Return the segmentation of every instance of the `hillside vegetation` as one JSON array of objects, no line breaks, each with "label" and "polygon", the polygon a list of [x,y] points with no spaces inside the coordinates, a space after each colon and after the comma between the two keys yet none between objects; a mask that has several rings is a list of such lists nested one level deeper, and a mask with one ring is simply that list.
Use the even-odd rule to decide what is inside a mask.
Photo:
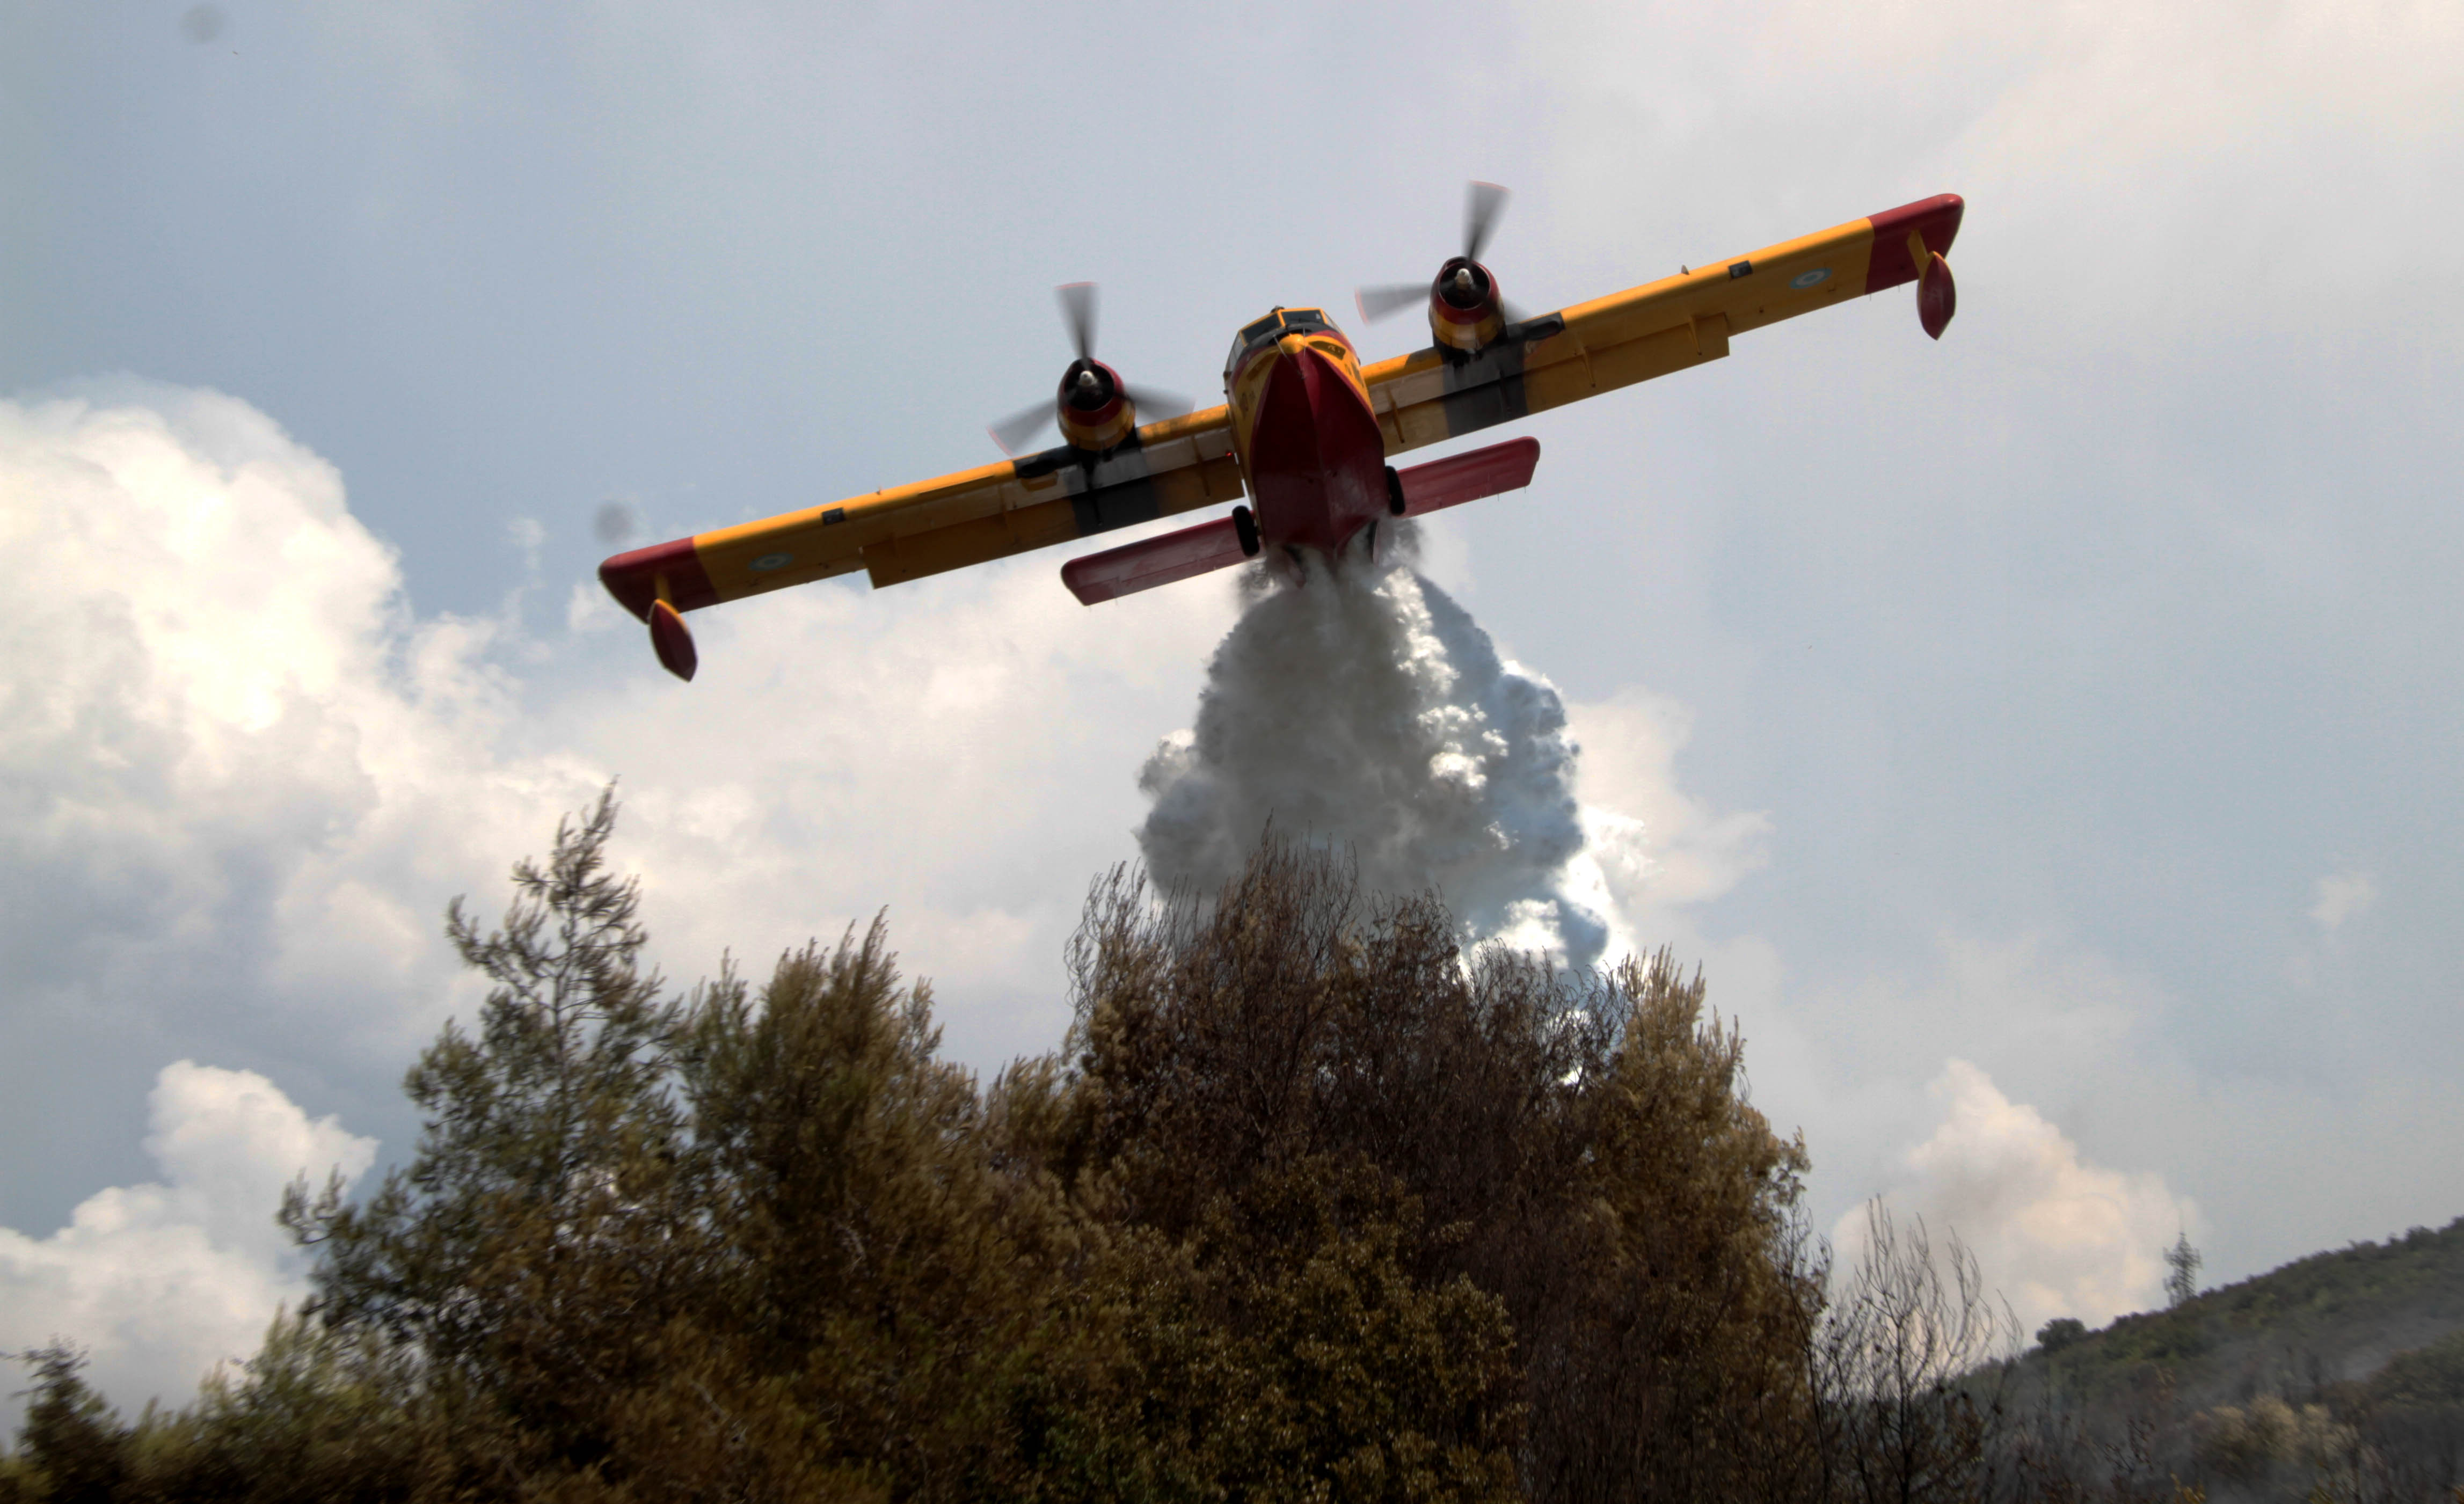
[{"label": "hillside vegetation", "polygon": [[2029,1362],[2050,1386],[2081,1399],[2099,1400],[2128,1388],[2153,1364],[2170,1371],[2183,1398],[2203,1404],[2245,1401],[2268,1393],[2365,1379],[2401,1354],[2464,1329],[2464,1217],[2436,1232],[2419,1228],[2385,1243],[2365,1242],[2306,1257],[2162,1311],[2123,1317],[2105,1329],[2032,1355]]},{"label": "hillside vegetation", "polygon": [[2314,1254],[2161,1311],[2128,1316],[2095,1333],[2071,1322],[2048,1323],[2034,1350],[1993,1375],[1994,1394],[2022,1427],[2062,1440],[2053,1450],[2097,1450],[2247,1496],[2426,1496],[2464,1480],[2464,1217],[2440,1231],[2415,1228],[2402,1237]]}]

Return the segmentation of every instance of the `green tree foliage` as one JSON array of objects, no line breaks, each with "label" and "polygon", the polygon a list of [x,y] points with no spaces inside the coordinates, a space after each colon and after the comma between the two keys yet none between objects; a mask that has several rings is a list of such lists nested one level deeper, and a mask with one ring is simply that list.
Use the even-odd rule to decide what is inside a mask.
[{"label": "green tree foliage", "polygon": [[607,797],[561,827],[548,859],[515,868],[513,902],[493,928],[451,907],[447,935],[490,988],[474,1021],[448,1026],[405,1079],[425,1124],[411,1159],[361,1202],[295,1186],[280,1216],[316,1256],[312,1300],[187,1409],[121,1426],[83,1385],[69,1349],[34,1354],[34,1404],[0,1471],[0,1504],[77,1499],[389,1500],[1450,1500],[2164,1498],[2157,1450],[2094,1475],[2072,1465],[2091,1440],[2049,1425],[2004,1433],[1991,1382],[2005,1334],[1954,1239],[1945,1259],[1877,1213],[1864,1261],[1835,1278],[1798,1213],[1807,1155],[1747,1101],[1741,1037],[1664,952],[1595,976],[1498,950],[1464,956],[1435,896],[1371,896],[1338,860],[1271,839],[1221,893],[1156,896],[1126,870],[1098,882],[1067,958],[1075,1019],[1062,1051],[1014,1064],[986,1087],[940,1057],[928,987],[902,981],[882,923],[782,956],[758,986],[733,971],[678,995],[644,965],[638,889],[606,863],[616,807]]},{"label": "green tree foliage", "polygon": [[515,897],[497,929],[483,934],[456,901],[448,913],[448,935],[466,962],[492,983],[473,1034],[451,1023],[407,1076],[404,1089],[427,1117],[415,1156],[363,1205],[343,1202],[337,1182],[312,1202],[303,1184],[293,1187],[280,1216],[319,1256],[309,1312],[336,1329],[371,1331],[420,1355],[423,1390],[461,1424],[498,1426],[541,1456],[586,1467],[605,1452],[602,1398],[662,1371],[661,1327],[640,1314],[669,1308],[693,1278],[691,1240],[676,1237],[674,1185],[684,1126],[666,1078],[680,1009],[661,999],[660,980],[641,970],[637,885],[607,871],[604,851],[617,814],[611,794],[560,830],[550,861],[514,868]]},{"label": "green tree foliage", "polygon": [[[1510,1331],[1496,1298],[1433,1262],[1432,1248],[1463,1232],[1434,1228],[1409,1188],[1358,1154],[1280,1156],[1176,1209],[1124,1195],[1129,1174],[1065,1162],[1094,1121],[1089,1074],[1054,1059],[1022,1063],[986,1093],[937,1055],[927,989],[900,984],[882,928],[783,957],[758,994],[732,975],[676,1002],[641,968],[635,889],[605,866],[614,807],[607,800],[562,829],[549,861],[516,869],[516,902],[493,932],[452,910],[448,933],[493,984],[476,1032],[450,1027],[407,1080],[428,1122],[414,1160],[362,1205],[295,1188],[284,1217],[320,1254],[311,1313],[324,1333],[418,1356],[391,1389],[423,1493],[510,1487],[627,1497],[1223,1497],[1225,1492],[1309,1492],[1330,1477],[1357,1498],[1494,1497],[1511,1493],[1519,1415]],[[1155,1157],[1126,1139],[1110,1144],[1141,1165]]]},{"label": "green tree foliage", "polygon": [[119,1496],[127,1471],[127,1431],[81,1379],[82,1357],[57,1342],[21,1356],[35,1377],[14,1455],[0,1471],[0,1501],[40,1500],[45,1504],[105,1504]]},{"label": "green tree foliage", "polygon": [[493,982],[475,1035],[450,1026],[408,1076],[406,1089],[429,1116],[414,1160],[362,1206],[295,1188],[283,1216],[320,1254],[311,1313],[335,1331],[370,1331],[421,1356],[411,1402],[441,1419],[450,1455],[434,1469],[451,1487],[554,1486],[572,1495],[846,1497],[962,1494],[965,1481],[938,1475],[981,1461],[986,1362],[999,1365],[1018,1304],[1002,1284],[1015,1261],[973,1133],[979,1108],[965,1074],[935,1060],[927,992],[900,989],[881,932],[783,956],[757,1001],[732,973],[678,1002],[642,967],[637,888],[605,865],[616,809],[607,798],[561,830],[550,861],[515,869],[516,898],[497,929],[484,933],[455,905],[448,932],[467,961]]},{"label": "green tree foliage", "polygon": [[1038,1188],[1004,1178],[985,1151],[984,1110],[968,1073],[937,1058],[927,987],[901,988],[878,920],[863,938],[784,956],[757,1001],[732,982],[714,989],[691,1013],[674,1055],[679,1093],[693,1128],[680,1222],[694,1227],[698,1271],[689,1321],[710,1392],[744,1390],[726,1409],[768,1417],[742,1444],[763,1471],[804,1468],[804,1457],[832,1458],[832,1490],[923,1497],[1001,1495],[1023,1483],[1007,1419],[1050,1321],[1050,1271],[1069,1241],[1065,1212]]},{"label": "green tree foliage", "polygon": [[1447,912],[1433,897],[1377,902],[1342,866],[1294,845],[1269,843],[1223,893],[1156,902],[1126,872],[1098,886],[1070,957],[1079,999],[1066,1107],[1051,1111],[1046,1164],[1082,1196],[1177,1239],[1219,1226],[1253,1228],[1262,1246],[1292,1234],[1263,1212],[1292,1204],[1265,1194],[1296,1171],[1325,1176],[1340,1168],[1388,1182],[1433,1235],[1396,1245],[1422,1288],[1478,1291],[1514,1341],[1520,1381],[1482,1410],[1482,1428],[1433,1438],[1442,1447],[1502,1453],[1507,1436],[1523,1487],[1547,1497],[1707,1496],[1763,1487],[1762,1470],[1802,1461],[1772,1435],[1802,1418],[1801,1338],[1818,1291],[1793,1261],[1803,1146],[1776,1137],[1743,1097],[1741,1039],[1703,1014],[1703,989],[1664,955],[1599,976],[1565,976],[1532,958],[1488,951],[1463,964]]}]

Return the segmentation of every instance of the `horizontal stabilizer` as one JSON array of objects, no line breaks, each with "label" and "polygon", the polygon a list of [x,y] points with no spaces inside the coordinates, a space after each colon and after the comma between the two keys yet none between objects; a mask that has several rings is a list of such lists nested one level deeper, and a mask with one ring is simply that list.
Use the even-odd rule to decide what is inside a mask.
[{"label": "horizontal stabilizer", "polygon": [[1415,516],[1529,486],[1541,449],[1537,439],[1522,438],[1397,470],[1404,502],[1403,515]]},{"label": "horizontal stabilizer", "polygon": [[1234,519],[1226,517],[1071,560],[1061,570],[1064,582],[1082,602],[1090,605],[1242,563],[1246,556]]}]

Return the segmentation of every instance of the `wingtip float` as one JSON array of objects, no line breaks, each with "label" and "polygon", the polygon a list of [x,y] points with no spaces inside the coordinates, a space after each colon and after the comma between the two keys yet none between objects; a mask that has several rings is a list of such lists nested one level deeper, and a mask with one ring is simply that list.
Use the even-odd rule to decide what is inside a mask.
[{"label": "wingtip float", "polygon": [[1089,605],[1268,556],[1302,579],[1305,555],[1337,558],[1364,534],[1373,554],[1382,517],[1419,514],[1529,486],[1540,447],[1528,437],[1398,469],[1388,457],[1727,356],[1732,337],[1857,296],[1914,283],[1920,327],[1938,340],[1956,313],[1956,293],[1947,253],[1961,226],[1964,200],[1946,193],[1533,318],[1507,303],[1480,256],[1506,201],[1506,190],[1476,183],[1468,196],[1464,246],[1430,282],[1360,289],[1355,301],[1365,319],[1424,307],[1433,342],[1417,353],[1364,365],[1352,342],[1317,309],[1276,308],[1236,334],[1222,375],[1226,403],[1205,410],[1130,383],[1093,357],[1095,290],[1083,282],[1058,291],[1076,354],[1052,398],[991,426],[1005,450],[1056,425],[1063,444],[1000,463],[617,555],[599,569],[608,592],[648,626],[659,663],[690,681],[698,658],[684,612],[861,569],[877,588],[1211,506],[1243,502],[1214,520],[1069,561],[1062,581]]},{"label": "wingtip float", "polygon": [[697,652],[682,611],[719,600],[699,565],[692,538],[664,543],[614,556],[603,562],[598,571],[604,586],[625,607],[648,625],[655,657],[669,671],[689,683],[697,669]]}]

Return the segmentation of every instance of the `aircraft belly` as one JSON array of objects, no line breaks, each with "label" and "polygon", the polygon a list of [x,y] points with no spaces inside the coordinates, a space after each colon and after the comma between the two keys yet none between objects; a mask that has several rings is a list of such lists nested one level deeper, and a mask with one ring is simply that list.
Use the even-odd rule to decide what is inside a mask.
[{"label": "aircraft belly", "polygon": [[1324,355],[1305,349],[1279,359],[1259,402],[1248,458],[1259,530],[1269,544],[1297,544],[1333,553],[1360,527],[1385,513],[1384,443],[1374,413],[1357,388]]}]

